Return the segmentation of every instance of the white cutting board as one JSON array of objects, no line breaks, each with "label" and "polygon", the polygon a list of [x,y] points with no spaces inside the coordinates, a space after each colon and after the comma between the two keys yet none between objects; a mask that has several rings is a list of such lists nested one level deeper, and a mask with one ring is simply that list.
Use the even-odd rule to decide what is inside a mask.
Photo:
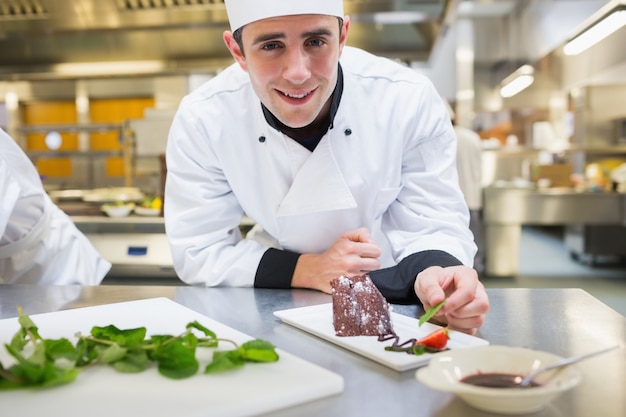
[{"label": "white cutting board", "polygon": [[[202,373],[212,354],[210,349],[199,349],[197,356],[201,363],[199,373],[189,379],[173,380],[161,376],[154,367],[138,374],[123,374],[102,365],[82,370],[76,381],[69,384],[45,390],[22,390],[0,391],[0,408],[2,416],[46,416],[80,417],[143,416],[153,417],[220,416],[248,416],[271,412],[283,408],[337,394],[343,392],[343,377],[278,349],[280,357],[278,362],[266,364],[247,364],[237,371],[216,375],[206,375]],[[144,300],[89,307],[31,316],[43,338],[55,339],[65,337],[75,342],[74,333],[79,331],[87,335],[94,325],[101,326],[113,324],[120,328],[146,327],[148,334],[181,334],[187,323],[196,320],[216,333],[218,337],[231,339],[240,344],[253,338],[226,326],[166,298],[154,298]],[[5,367],[14,362],[4,347],[18,329],[17,318],[0,320],[0,360]],[[230,349],[226,343],[223,348]]]}]

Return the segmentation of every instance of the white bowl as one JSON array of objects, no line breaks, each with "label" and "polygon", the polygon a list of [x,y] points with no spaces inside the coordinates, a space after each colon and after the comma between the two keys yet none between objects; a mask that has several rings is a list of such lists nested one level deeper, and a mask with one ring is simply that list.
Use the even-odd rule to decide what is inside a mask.
[{"label": "white bowl", "polygon": [[134,210],[136,214],[143,216],[159,216],[162,210],[158,209],[152,208],[147,207],[137,206]]},{"label": "white bowl", "polygon": [[[561,358],[556,355],[546,352],[516,347],[490,345],[442,352],[434,354],[427,367],[419,369],[416,373],[417,380],[431,388],[442,391],[454,393],[472,407],[485,411],[506,414],[519,414],[537,412],[561,394],[577,385],[581,379],[580,373],[572,366],[564,369],[543,385],[530,388],[489,388],[472,385],[459,381],[465,377],[479,373],[500,373],[526,375]],[[543,380],[553,375],[550,371],[542,375]],[[542,382],[542,378],[538,377],[537,382]]]},{"label": "white bowl", "polygon": [[128,202],[137,202],[143,200],[145,197],[144,193],[135,187],[108,187],[106,188],[99,188],[85,191],[82,196],[82,200],[85,202],[97,203]]},{"label": "white bowl", "polygon": [[105,204],[101,208],[108,216],[113,217],[126,217],[132,212],[134,208],[134,204],[113,205]]}]

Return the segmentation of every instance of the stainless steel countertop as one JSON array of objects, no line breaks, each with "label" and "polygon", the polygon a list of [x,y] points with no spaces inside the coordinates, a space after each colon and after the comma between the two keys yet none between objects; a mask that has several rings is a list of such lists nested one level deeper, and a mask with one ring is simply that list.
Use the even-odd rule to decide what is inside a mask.
[{"label": "stainless steel countertop", "polygon": [[[399,373],[283,323],[273,316],[272,311],[330,302],[330,295],[308,290],[273,290],[238,288],[211,288],[160,286],[101,286],[95,287],[61,286],[40,287],[34,286],[0,285],[0,318],[16,317],[16,306],[21,305],[28,314],[34,314],[95,305],[157,297],[166,297],[251,336],[269,340],[282,349],[342,375],[345,386],[343,394],[273,413],[272,416],[366,416],[377,415],[400,416],[456,416],[471,417],[488,415],[466,405],[452,395],[431,390],[416,381],[414,371]],[[512,345],[544,350],[563,356],[577,354],[616,344],[626,345],[626,318],[580,289],[490,289],[491,310],[478,335],[493,344]],[[538,417],[622,417],[626,415],[626,355],[623,349],[576,365],[584,376],[581,384],[561,397],[541,412],[532,415]],[[417,318],[423,312],[416,306],[394,306],[394,312]]]}]

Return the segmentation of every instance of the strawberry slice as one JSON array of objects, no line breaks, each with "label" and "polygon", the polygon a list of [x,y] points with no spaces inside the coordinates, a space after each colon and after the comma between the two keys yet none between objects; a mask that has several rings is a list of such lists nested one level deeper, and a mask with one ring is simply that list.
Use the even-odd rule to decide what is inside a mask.
[{"label": "strawberry slice", "polygon": [[449,339],[448,331],[448,327],[441,327],[420,339],[415,342],[415,345],[422,345],[434,349],[441,350],[445,348]]}]

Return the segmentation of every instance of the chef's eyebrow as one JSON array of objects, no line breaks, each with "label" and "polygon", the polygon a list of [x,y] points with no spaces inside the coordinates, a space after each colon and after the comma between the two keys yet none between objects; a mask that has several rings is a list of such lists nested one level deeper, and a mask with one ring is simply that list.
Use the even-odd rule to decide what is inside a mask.
[{"label": "chef's eyebrow", "polygon": [[[273,40],[282,39],[286,38],[286,34],[281,32],[274,33],[270,33],[264,34],[258,36],[254,39],[253,44],[254,45]],[[301,39],[306,39],[311,37],[328,36],[332,36],[332,32],[330,30],[321,28],[311,31],[305,32],[300,35]]]},{"label": "chef's eyebrow", "polygon": [[283,33],[279,32],[275,33],[273,33],[263,34],[256,37],[253,42],[253,45],[259,44],[265,42],[272,40],[285,38],[287,36]]}]

